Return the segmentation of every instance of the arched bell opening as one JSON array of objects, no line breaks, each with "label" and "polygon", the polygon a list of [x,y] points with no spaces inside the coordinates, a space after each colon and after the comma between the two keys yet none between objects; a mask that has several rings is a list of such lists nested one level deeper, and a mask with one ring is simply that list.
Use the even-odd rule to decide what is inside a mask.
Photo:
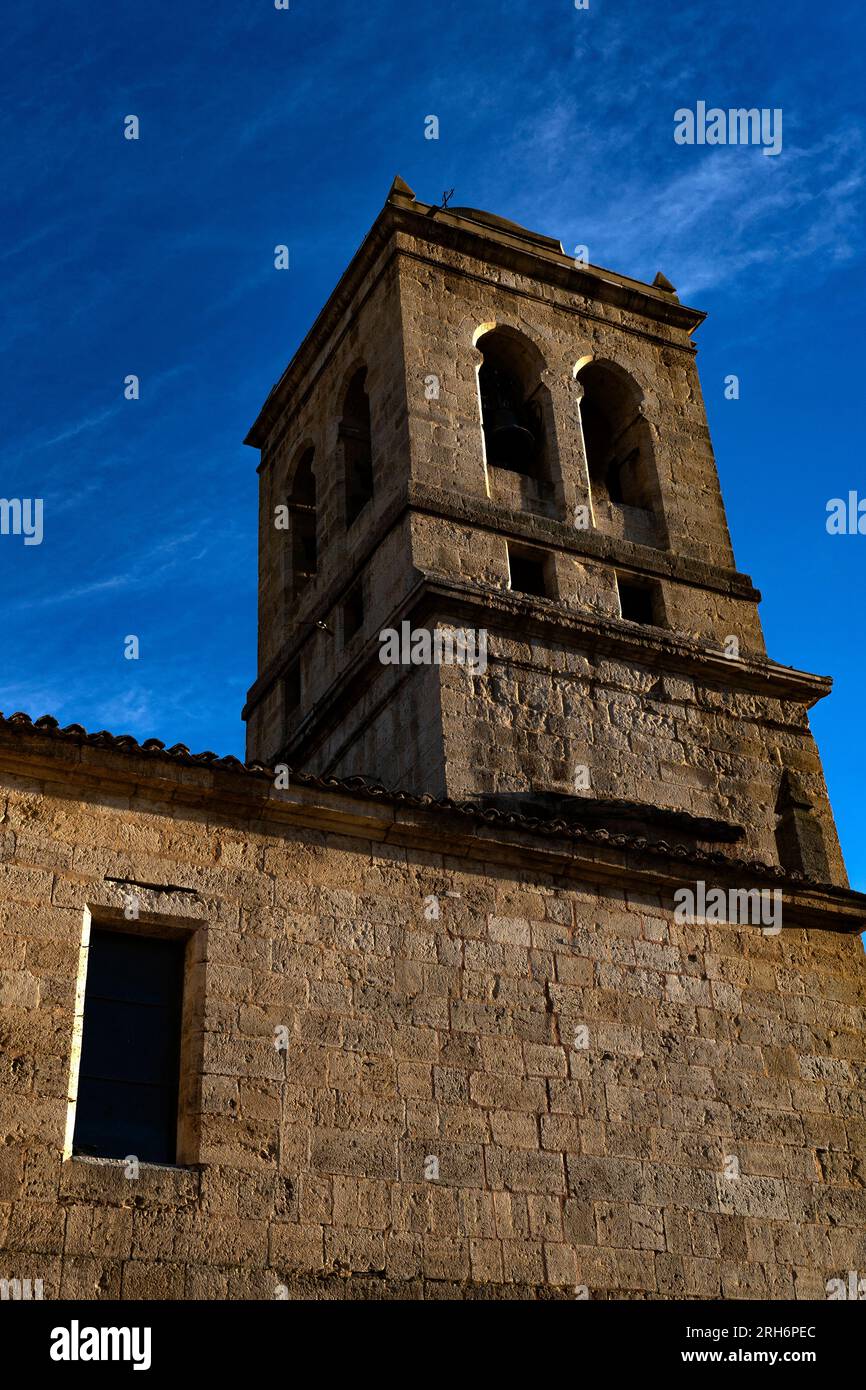
[{"label": "arched bell opening", "polygon": [[626,372],[612,364],[593,360],[581,367],[575,378],[582,388],[580,415],[584,451],[596,522],[601,528],[656,547],[667,544],[663,512],[650,427],[643,411],[643,398],[639,386]]},{"label": "arched bell opening", "polygon": [[539,359],[533,363],[528,343],[525,347],[518,336],[496,327],[478,339],[476,346],[483,357],[478,372],[482,425],[488,467],[500,468],[542,481],[548,481],[546,438],[547,434]]}]

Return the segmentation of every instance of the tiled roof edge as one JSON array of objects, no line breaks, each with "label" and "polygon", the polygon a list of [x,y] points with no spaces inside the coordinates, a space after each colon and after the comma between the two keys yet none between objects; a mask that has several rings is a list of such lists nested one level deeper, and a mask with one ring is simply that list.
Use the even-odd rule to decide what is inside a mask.
[{"label": "tiled roof edge", "polygon": [[[420,809],[449,812],[492,826],[500,826],[549,836],[568,837],[572,840],[721,868],[741,870],[750,875],[783,883],[813,887],[828,895],[866,901],[866,896],[838,885],[827,884],[807,874],[714,851],[704,851],[684,845],[601,829],[590,829],[577,822],[560,819],[536,818],[484,807],[473,801],[460,801],[387,788],[360,775],[342,779],[289,769],[290,784],[328,792],[333,791]],[[222,757],[211,751],[192,754],[186,745],[176,744],[169,748],[155,737],[139,743],[131,734],[115,735],[106,730],[90,733],[76,722],[62,728],[56,718],[47,714],[35,720],[21,711],[6,717],[0,711],[0,729],[20,735],[38,735],[135,756],[171,761],[184,766],[205,768],[275,780],[275,769],[257,761],[245,762],[231,755]]]}]

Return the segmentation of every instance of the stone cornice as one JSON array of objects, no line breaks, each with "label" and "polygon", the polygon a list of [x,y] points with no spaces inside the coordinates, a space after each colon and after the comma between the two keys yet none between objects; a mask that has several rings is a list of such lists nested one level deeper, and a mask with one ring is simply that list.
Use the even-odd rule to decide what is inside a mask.
[{"label": "stone cornice", "polygon": [[[372,526],[363,546],[359,548],[350,571],[342,573],[319,593],[303,600],[303,630],[280,651],[249,688],[242,717],[246,719],[255,703],[279,680],[314,631],[316,622],[325,619],[390,532],[413,512],[452,520],[461,525],[476,525],[504,536],[549,545],[644,575],[695,585],[731,597],[757,603],[762,598],[749,576],[592,530],[582,531],[556,520],[530,513],[512,511],[487,500],[411,482],[403,495],[393,500]],[[821,686],[821,695],[829,693],[829,684]]]},{"label": "stone cornice", "polygon": [[396,227],[414,237],[561,289],[572,295],[615,307],[678,330],[688,336],[705,320],[706,313],[681,305],[675,294],[599,266],[578,263],[565,254],[558,242],[516,229],[517,234],[504,232],[489,224],[475,222],[458,209],[440,209],[417,202],[401,204],[395,223]]},{"label": "stone cornice", "polygon": [[[703,642],[666,629],[645,627],[616,618],[571,610],[552,600],[537,599],[428,572],[420,577],[416,585],[388,617],[387,626],[397,627],[405,620],[421,622],[432,614],[442,617],[444,608],[449,622],[493,629],[499,617],[505,629],[555,639],[585,654],[610,656],[663,669],[666,674],[682,674],[725,689],[750,692],[774,699],[795,701],[808,709],[832,691],[833,679],[744,655],[735,661]],[[325,595],[304,625],[304,631],[275,659],[249,690],[242,716],[247,719],[252,708],[282,675],[313,631],[316,613],[323,617],[337,599]],[[326,722],[328,709],[349,696],[363,669],[378,661],[379,641],[370,637],[354,660],[316,702],[316,723]],[[305,731],[311,728],[310,715],[304,722]],[[345,588],[349,580],[343,579],[338,587]]]},{"label": "stone cornice", "polygon": [[649,576],[671,579],[758,604],[762,594],[753,586],[750,576],[675,553],[614,536],[595,528],[582,530],[557,519],[526,511],[513,511],[484,498],[467,495],[413,481],[409,486],[409,504],[414,511],[452,520],[462,525],[473,524],[506,536],[512,535],[631,569]]},{"label": "stone cornice", "polygon": [[501,615],[512,631],[550,635],[554,631],[558,638],[588,654],[610,656],[660,668],[661,674],[684,674],[731,691],[747,691],[771,698],[796,701],[808,708],[831,692],[833,679],[746,656],[733,660],[707,644],[666,629],[646,627],[620,619],[575,612],[554,601],[485,588],[431,574],[425,577],[426,603],[432,611],[438,599],[448,603],[449,620],[458,621],[465,616],[478,619]]}]

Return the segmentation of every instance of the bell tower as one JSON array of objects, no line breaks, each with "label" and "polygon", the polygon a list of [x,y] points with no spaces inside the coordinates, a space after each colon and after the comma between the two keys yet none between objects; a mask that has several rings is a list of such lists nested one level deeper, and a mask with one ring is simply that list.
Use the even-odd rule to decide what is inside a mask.
[{"label": "bell tower", "polygon": [[246,441],[261,451],[259,530],[259,670],[246,704],[248,757],[342,778],[359,775],[387,786],[630,830],[847,881],[818,755],[806,713],[832,683],[768,660],[752,580],[736,570],[697,374],[693,336],[705,315],[684,305],[662,274],[650,285],[566,257],[560,242],[478,209],[427,206],[398,177],[376,221],[254,423]]}]

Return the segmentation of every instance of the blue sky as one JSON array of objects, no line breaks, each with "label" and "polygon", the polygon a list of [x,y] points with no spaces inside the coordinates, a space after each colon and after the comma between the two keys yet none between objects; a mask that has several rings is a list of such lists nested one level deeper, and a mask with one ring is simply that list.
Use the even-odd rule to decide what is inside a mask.
[{"label": "blue sky", "polygon": [[[429,202],[454,186],[454,203],[484,207],[589,250],[591,261],[646,280],[662,269],[686,300],[711,314],[698,336],[700,369],[738,563],[764,593],[762,616],[771,655],[784,663],[835,676],[835,693],[812,713],[852,881],[866,889],[866,847],[860,803],[864,777],[862,607],[866,536],[827,536],[826,500],[866,487],[862,442],[863,209],[866,135],[856,103],[866,29],[860,4],[768,0],[660,5],[641,0],[594,0],[581,12],[568,0],[443,0],[425,5],[398,0],[294,0],[286,13],[265,0],[183,7],[157,0],[47,9],[17,4],[4,18],[7,61],[0,129],[4,161],[2,367],[6,404],[0,496],[45,498],[44,544],[0,536],[3,629],[0,706],[217,751],[243,752],[242,699],[255,674],[256,454],[241,444],[248,426],[378,211],[397,171]],[[783,153],[770,159],[757,148],[675,145],[673,111],[696,104],[783,108]],[[290,246],[291,271],[273,269],[275,244]],[[141,400],[123,400],[126,374],[140,375]],[[123,139],[124,116],[139,115],[140,140]],[[124,660],[124,636],[140,636],[140,660]],[[724,400],[724,377],[740,376],[740,400]],[[440,140],[424,140],[427,115],[440,117]]]}]

